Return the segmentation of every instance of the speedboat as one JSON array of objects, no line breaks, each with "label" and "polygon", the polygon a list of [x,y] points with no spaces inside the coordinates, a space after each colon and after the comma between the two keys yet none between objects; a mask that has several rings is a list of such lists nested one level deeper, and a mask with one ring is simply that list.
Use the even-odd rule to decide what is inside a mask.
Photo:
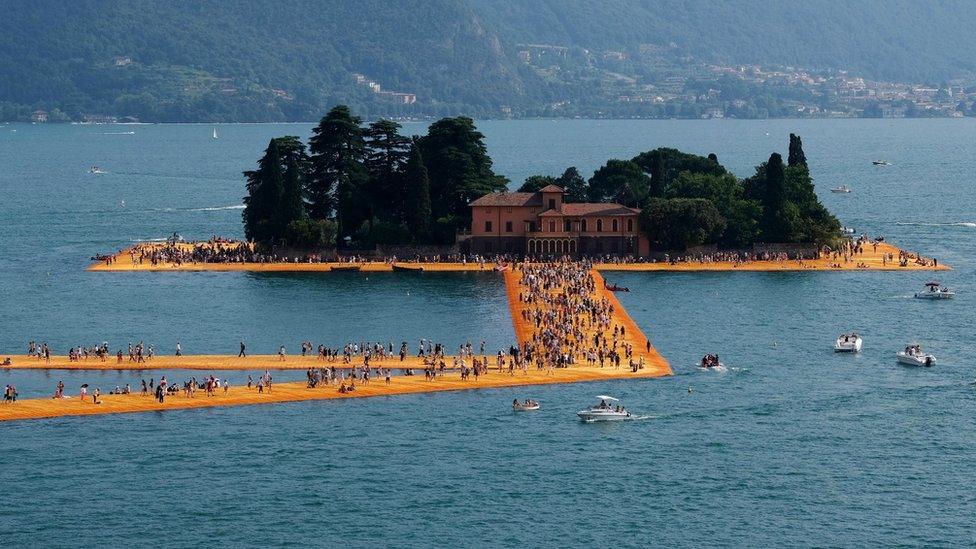
[{"label": "speedboat", "polygon": [[632,419],[631,414],[623,406],[612,404],[620,400],[609,396],[601,395],[596,397],[600,402],[596,405],[578,412],[577,414],[583,422],[614,421],[627,420]]},{"label": "speedboat", "polygon": [[841,230],[841,234],[848,235],[852,235],[856,233],[856,229],[848,227],[842,227]]},{"label": "speedboat", "polygon": [[516,398],[513,403],[513,410],[517,412],[522,411],[534,411],[540,409],[540,405],[538,402],[528,399],[526,399],[524,403],[519,402]]},{"label": "speedboat", "polygon": [[936,364],[936,359],[934,355],[924,353],[921,348],[921,345],[908,345],[904,350],[897,353],[897,359],[899,363],[914,366],[931,366]]},{"label": "speedboat", "polygon": [[942,299],[954,299],[955,293],[948,288],[943,286],[937,281],[930,281],[925,284],[926,290],[915,294],[914,297],[918,299],[931,299],[935,300]]},{"label": "speedboat", "polygon": [[874,160],[872,163],[877,166],[886,166],[890,164],[888,161],[884,160]]},{"label": "speedboat", "polygon": [[847,185],[842,185],[831,189],[831,192],[836,193],[848,193],[852,192],[852,188],[845,186]]},{"label": "speedboat", "polygon": [[862,345],[862,338],[855,332],[848,334],[843,334],[836,339],[834,348],[836,352],[845,352],[856,353],[861,351]]},{"label": "speedboat", "polygon": [[91,166],[91,167],[89,171],[90,174],[104,174],[108,172],[106,172],[97,166]]}]

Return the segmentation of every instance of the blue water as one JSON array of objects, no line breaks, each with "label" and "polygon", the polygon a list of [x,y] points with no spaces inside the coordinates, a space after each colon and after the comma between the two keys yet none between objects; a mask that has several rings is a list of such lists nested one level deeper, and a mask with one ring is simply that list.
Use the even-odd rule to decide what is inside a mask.
[{"label": "blue water", "polygon": [[[928,303],[910,298],[927,275],[900,273],[618,273],[608,277],[632,289],[620,299],[676,370],[673,378],[446,394],[5,423],[0,425],[0,538],[12,546],[81,544],[186,546],[295,544],[373,546],[748,546],[973,545],[972,472],[976,463],[973,318],[976,241],[976,123],[972,120],[901,120],[729,121],[521,121],[480,123],[498,170],[516,182],[533,173],[558,173],[571,164],[587,175],[606,159],[665,145],[716,155],[742,177],[774,150],[785,152],[788,132],[800,133],[823,201],[846,224],[939,258],[956,269],[938,276],[960,293],[954,302]],[[501,280],[491,275],[286,275],[231,273],[87,273],[88,256],[177,231],[187,237],[240,236],[241,171],[250,167],[272,135],[307,135],[311,125],[227,125],[211,140],[211,126],[7,126],[0,131],[0,353],[22,353],[29,339],[50,342],[59,353],[73,345],[144,340],[166,354],[180,340],[186,352],[233,352],[242,337],[254,352],[272,352],[283,342],[294,353],[300,340],[410,342],[427,336],[449,345],[487,340],[489,348],[507,346],[513,339]],[[63,378],[70,389],[86,380],[107,389],[161,372],[0,372],[0,383],[15,382],[23,394],[45,395]],[[615,395],[648,419],[612,426],[579,424],[572,413],[600,392]],[[894,351],[915,340],[940,357],[933,369],[904,369],[893,362]],[[866,338],[862,356],[836,356],[829,350],[834,336],[855,328]],[[534,396],[544,404],[538,414],[512,415],[507,404],[514,397]],[[729,370],[708,373],[693,366],[704,352],[718,352]],[[842,183],[855,188],[851,195],[833,195],[826,190]],[[97,177],[85,173],[93,163],[110,172]],[[890,167],[871,166],[879,157],[893,161]],[[237,386],[247,372],[231,372]],[[279,372],[279,381],[302,374]]]}]

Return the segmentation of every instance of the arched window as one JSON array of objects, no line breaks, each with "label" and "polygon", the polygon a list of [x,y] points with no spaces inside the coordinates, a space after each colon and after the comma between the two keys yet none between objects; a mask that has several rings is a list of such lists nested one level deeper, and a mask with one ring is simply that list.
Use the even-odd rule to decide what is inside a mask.
[{"label": "arched window", "polygon": [[586,232],[587,230],[587,220],[585,219],[581,219],[580,222],[580,231],[582,232]]},{"label": "arched window", "polygon": [[633,218],[628,218],[627,223],[627,231],[629,232],[633,232]]},{"label": "arched window", "polygon": [[613,219],[612,222],[612,230],[613,232],[617,232],[618,230],[618,221],[617,219]]},{"label": "arched window", "polygon": [[603,232],[603,221],[602,219],[598,219],[596,223],[596,232]]}]

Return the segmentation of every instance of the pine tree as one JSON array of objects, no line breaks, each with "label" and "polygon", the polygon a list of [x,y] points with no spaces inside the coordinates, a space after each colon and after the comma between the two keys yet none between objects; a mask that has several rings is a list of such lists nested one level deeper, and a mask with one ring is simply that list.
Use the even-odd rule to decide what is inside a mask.
[{"label": "pine tree", "polygon": [[246,238],[250,240],[260,242],[271,240],[276,235],[275,216],[282,191],[283,183],[281,168],[281,155],[277,139],[271,139],[264,155],[259,161],[257,170],[243,172],[247,180],[246,187],[249,195],[244,198],[245,208],[242,214]]},{"label": "pine tree", "polygon": [[587,201],[587,184],[585,180],[578,171],[576,167],[570,167],[558,178],[556,184],[562,187],[565,191],[565,201],[571,203],[579,203]]},{"label": "pine tree", "polygon": [[353,186],[359,186],[350,180],[362,176],[365,146],[360,118],[352,115],[346,105],[337,105],[327,113],[313,131],[313,135],[309,141],[311,154],[312,172],[307,185],[307,192],[309,199],[309,214],[316,219],[325,219],[330,217],[337,206],[338,195],[342,186],[346,192]]},{"label": "pine tree", "polygon": [[389,120],[382,119],[370,124],[364,133],[366,149],[365,165],[369,173],[369,179],[365,191],[370,207],[369,215],[370,223],[376,217],[393,220],[398,224],[404,217],[403,204],[397,185],[401,170],[408,157],[412,140],[399,134],[400,124]]},{"label": "pine tree", "polygon": [[431,216],[430,188],[428,174],[419,147],[415,145],[411,147],[407,161],[403,171],[403,183],[402,188],[405,208],[404,215],[407,227],[416,242],[426,242],[429,235]]}]

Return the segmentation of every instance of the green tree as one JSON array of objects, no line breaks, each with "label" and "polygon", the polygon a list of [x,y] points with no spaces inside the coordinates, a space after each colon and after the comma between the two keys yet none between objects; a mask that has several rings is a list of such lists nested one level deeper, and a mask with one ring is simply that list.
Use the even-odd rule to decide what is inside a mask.
[{"label": "green tree", "polygon": [[726,221],[726,227],[718,241],[722,246],[732,248],[742,248],[752,245],[758,236],[758,221],[761,216],[761,207],[757,201],[745,199],[743,185],[734,175],[727,173],[719,175],[685,172],[680,174],[667,188],[667,198],[699,198],[708,200],[716,207]]},{"label": "green tree", "polygon": [[303,197],[303,178],[298,164],[294,158],[290,158],[284,175],[281,195],[276,208],[276,229],[286,233],[289,226],[292,222],[298,221],[305,217],[305,205]]},{"label": "green tree", "polygon": [[492,172],[492,163],[483,140],[484,136],[476,128],[472,119],[465,117],[439,119],[429,127],[427,135],[420,138],[418,145],[429,176],[431,201],[433,216],[442,227],[437,232],[441,240],[447,239],[449,231],[470,226],[471,213],[468,202],[487,193],[502,191],[507,188],[507,179]]},{"label": "green tree", "polygon": [[534,193],[549,185],[558,185],[556,178],[546,175],[532,175],[534,176],[529,176],[519,188],[517,192],[529,192]]},{"label": "green tree", "polygon": [[788,212],[783,211],[787,201],[786,185],[783,160],[779,153],[772,153],[769,159],[764,166],[764,178],[763,193],[761,197],[761,201],[763,208],[763,219],[761,223],[762,238],[767,242],[787,242],[790,230],[787,224],[790,220]]},{"label": "green tree", "polygon": [[565,198],[566,202],[577,203],[586,202],[587,198],[587,184],[585,180],[578,171],[576,167],[570,167],[557,179],[556,184],[564,189],[566,193]]},{"label": "green tree", "polygon": [[[341,196],[344,192],[347,199],[343,204],[350,206],[349,197],[361,190],[366,173],[363,164],[365,145],[360,118],[352,115],[348,107],[344,105],[337,105],[330,110],[313,130],[313,134],[309,141],[311,154],[312,172],[308,182],[309,212],[313,218],[322,219],[330,217],[334,209],[340,206]],[[347,216],[339,212],[339,217],[354,217],[351,211]],[[354,231],[359,226],[348,229]]]},{"label": "green tree", "polygon": [[409,155],[404,170],[402,187],[404,195],[406,225],[415,242],[421,243],[426,242],[429,237],[431,217],[431,211],[430,188],[428,174],[419,147],[415,144],[410,149]]},{"label": "green tree", "polygon": [[669,199],[653,198],[641,212],[638,223],[654,248],[662,250],[684,250],[688,247],[717,242],[726,226],[726,221],[714,205],[706,199],[675,198]]},{"label": "green tree", "polygon": [[370,124],[364,133],[366,149],[365,164],[369,173],[369,179],[366,193],[370,204],[370,222],[377,216],[399,222],[404,214],[402,201],[397,187],[401,171],[411,148],[411,140],[399,134],[400,124],[387,119],[382,119]]},{"label": "green tree", "polygon": [[790,133],[789,137],[790,141],[789,143],[788,166],[792,166],[801,165],[806,167],[807,163],[805,155],[803,151],[801,138],[797,134]]},{"label": "green tree", "polygon": [[278,140],[273,138],[266,149],[265,153],[258,163],[258,169],[244,172],[248,195],[244,199],[245,208],[242,213],[245,235],[248,240],[259,242],[269,241],[275,235],[274,218],[283,187],[283,179],[281,171],[281,156],[278,145]]},{"label": "green tree", "polygon": [[673,148],[663,147],[641,153],[632,159],[644,172],[650,175],[651,180],[648,191],[649,197],[661,197],[665,196],[667,186],[676,178],[678,174],[685,171],[701,174],[721,175],[728,172],[720,165],[714,155],[707,157],[686,153]]},{"label": "green tree", "polygon": [[651,180],[635,162],[624,160],[612,159],[596,171],[589,181],[588,194],[590,202],[615,202],[632,207],[641,207],[648,195]]}]

